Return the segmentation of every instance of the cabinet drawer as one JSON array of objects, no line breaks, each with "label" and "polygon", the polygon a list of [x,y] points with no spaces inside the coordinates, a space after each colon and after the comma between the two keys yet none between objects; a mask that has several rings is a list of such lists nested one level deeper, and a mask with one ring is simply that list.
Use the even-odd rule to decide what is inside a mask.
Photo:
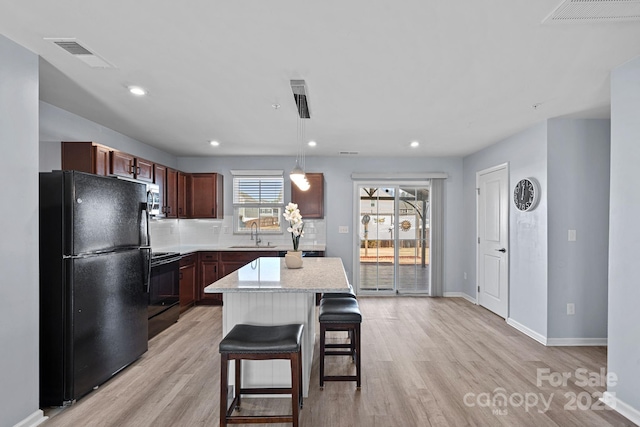
[{"label": "cabinet drawer", "polygon": [[180,267],[182,267],[192,265],[196,263],[196,255],[194,254],[188,254],[190,255],[185,255],[181,258],[180,263]]},{"label": "cabinet drawer", "polygon": [[218,261],[219,257],[219,253],[217,252],[199,252],[198,255],[199,261]]}]

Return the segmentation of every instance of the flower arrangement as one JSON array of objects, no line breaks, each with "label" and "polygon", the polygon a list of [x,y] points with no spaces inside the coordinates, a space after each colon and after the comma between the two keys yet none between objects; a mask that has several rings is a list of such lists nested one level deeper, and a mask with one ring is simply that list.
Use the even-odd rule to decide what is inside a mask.
[{"label": "flower arrangement", "polygon": [[285,220],[289,222],[289,226],[286,230],[292,234],[293,250],[298,251],[299,242],[300,238],[304,236],[304,224],[297,204],[293,203],[289,203],[285,208],[283,215]]}]

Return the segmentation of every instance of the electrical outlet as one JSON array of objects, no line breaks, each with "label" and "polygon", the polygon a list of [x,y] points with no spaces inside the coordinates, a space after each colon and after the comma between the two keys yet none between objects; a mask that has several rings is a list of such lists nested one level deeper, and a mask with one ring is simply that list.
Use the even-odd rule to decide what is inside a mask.
[{"label": "electrical outlet", "polygon": [[349,233],[349,227],[347,226],[339,226],[339,233],[341,234],[345,234]]},{"label": "electrical outlet", "polygon": [[577,239],[577,235],[576,230],[574,230],[570,229],[569,231],[568,229],[568,241],[576,241]]},{"label": "electrical outlet", "polygon": [[575,315],[575,304],[573,303],[567,303],[567,315]]}]

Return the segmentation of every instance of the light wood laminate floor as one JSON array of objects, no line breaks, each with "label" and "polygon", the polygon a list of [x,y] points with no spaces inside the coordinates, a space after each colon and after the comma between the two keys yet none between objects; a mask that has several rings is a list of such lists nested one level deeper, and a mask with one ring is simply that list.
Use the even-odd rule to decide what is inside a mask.
[{"label": "light wood laminate floor", "polygon": [[[326,383],[322,391],[318,385],[318,339],[315,350],[310,392],[301,412],[301,425],[312,427],[473,426],[634,426],[627,419],[599,404],[596,398],[607,388],[597,385],[576,386],[575,371],[581,367],[594,374],[606,367],[606,347],[545,347],[507,325],[503,319],[460,298],[393,297],[379,298],[359,298],[364,319],[362,327],[362,354],[363,381],[361,390],[356,390],[354,383]],[[149,351],[136,362],[95,391],[63,411],[45,411],[54,416],[43,425],[47,427],[70,426],[218,426],[219,357],[218,344],[221,338],[221,307],[195,307],[182,315],[179,322],[150,341]],[[242,411],[247,414],[255,407],[265,406],[274,411],[286,410],[289,401],[281,399],[244,400]],[[556,386],[545,380],[537,387],[538,369],[548,369],[549,373],[572,373],[565,386]],[[352,370],[354,365],[343,356],[326,365],[329,372]],[[500,392],[512,401],[505,406],[491,405],[491,401]],[[530,407],[526,408],[518,396],[528,399]],[[582,400],[572,402],[572,395]],[[595,409],[579,409],[587,405]]]}]

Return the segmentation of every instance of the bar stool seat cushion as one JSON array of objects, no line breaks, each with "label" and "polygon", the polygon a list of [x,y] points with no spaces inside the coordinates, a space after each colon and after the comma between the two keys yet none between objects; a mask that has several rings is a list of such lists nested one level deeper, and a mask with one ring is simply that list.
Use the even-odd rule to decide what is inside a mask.
[{"label": "bar stool seat cushion", "polygon": [[333,292],[331,293],[323,293],[322,297],[323,299],[340,298],[356,298],[356,297],[355,293],[351,292]]},{"label": "bar stool seat cushion", "polygon": [[356,299],[350,298],[331,298],[322,301],[319,311],[319,321],[322,323],[362,323],[362,316]]},{"label": "bar stool seat cushion", "polygon": [[345,292],[326,292],[322,294],[322,298],[356,298],[356,295],[351,284],[349,284],[349,290]]},{"label": "bar stool seat cushion", "polygon": [[219,353],[280,353],[297,352],[300,348],[304,324],[277,325],[273,326],[264,326],[241,324],[237,324],[229,332],[219,344]]}]

